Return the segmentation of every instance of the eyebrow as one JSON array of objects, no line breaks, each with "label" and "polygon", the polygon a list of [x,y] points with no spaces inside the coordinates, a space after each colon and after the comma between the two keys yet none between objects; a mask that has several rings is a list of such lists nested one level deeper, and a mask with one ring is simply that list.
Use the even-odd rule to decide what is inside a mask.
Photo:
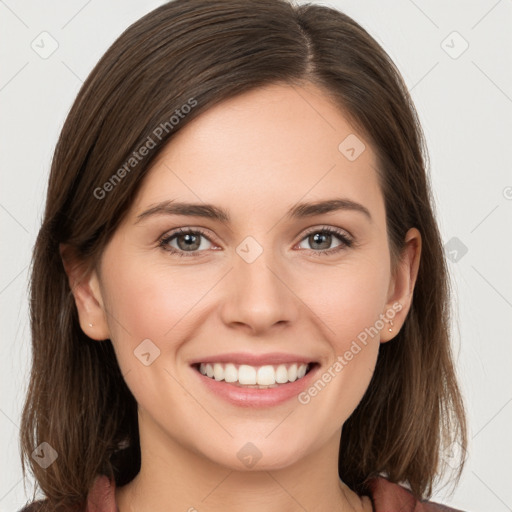
[{"label": "eyebrow", "polygon": [[[168,200],[159,203],[146,210],[137,216],[136,224],[149,217],[157,215],[176,215],[201,217],[219,221],[224,224],[229,224],[231,220],[229,213],[223,208],[211,204],[201,203],[187,203]],[[342,210],[359,212],[365,215],[370,222],[374,222],[368,209],[361,204],[345,198],[333,199],[307,203],[300,203],[295,205],[287,212],[286,217],[289,219],[295,219],[306,218],[318,215]]]}]

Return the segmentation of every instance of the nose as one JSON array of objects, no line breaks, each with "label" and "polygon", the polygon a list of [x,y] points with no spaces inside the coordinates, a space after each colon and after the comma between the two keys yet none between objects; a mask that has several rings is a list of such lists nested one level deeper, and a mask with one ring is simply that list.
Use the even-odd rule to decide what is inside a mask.
[{"label": "nose", "polygon": [[250,262],[235,254],[233,267],[227,276],[226,295],[221,311],[223,323],[229,327],[242,329],[253,335],[258,335],[277,327],[281,328],[293,322],[298,317],[300,301],[293,292],[293,282],[290,282],[290,273],[285,271],[272,256],[271,250],[264,250],[254,261]]}]

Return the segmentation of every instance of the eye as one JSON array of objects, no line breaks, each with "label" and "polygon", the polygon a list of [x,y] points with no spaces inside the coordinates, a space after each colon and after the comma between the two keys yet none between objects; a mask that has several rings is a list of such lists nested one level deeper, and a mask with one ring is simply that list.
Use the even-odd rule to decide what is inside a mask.
[{"label": "eye", "polygon": [[[205,239],[212,243],[203,231],[197,228],[193,229],[183,229],[181,228],[173,232],[166,234],[159,242],[159,246],[170,253],[179,255],[180,256],[195,256],[197,252],[204,252],[202,251],[209,248],[202,243],[202,239]],[[176,242],[177,246],[170,245],[174,242]]]},{"label": "eye", "polygon": [[[165,234],[159,241],[159,246],[166,251],[179,256],[198,256],[198,254],[208,249],[208,243],[212,244],[205,232],[198,228],[193,229],[189,228],[186,229],[180,228],[172,232]],[[312,246],[311,253],[317,255],[329,255],[353,246],[353,240],[343,231],[338,228],[326,227],[311,229],[300,242],[306,241]],[[337,238],[338,244],[333,247],[330,246]],[[203,239],[209,242],[203,244]]]},{"label": "eye", "polygon": [[[351,247],[353,244],[353,240],[343,231],[339,229],[331,227],[324,227],[320,228],[316,228],[310,231],[306,235],[301,242],[305,240],[313,247],[313,254],[320,255],[329,255]],[[338,239],[338,245],[331,247],[333,240]]]}]

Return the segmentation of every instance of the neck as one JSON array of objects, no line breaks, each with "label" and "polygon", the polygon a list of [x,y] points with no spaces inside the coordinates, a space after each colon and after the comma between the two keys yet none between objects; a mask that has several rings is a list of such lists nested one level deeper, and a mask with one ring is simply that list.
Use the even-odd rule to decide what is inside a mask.
[{"label": "neck", "polygon": [[368,497],[361,498],[339,479],[337,465],[340,437],[340,430],[329,440],[317,449],[284,468],[278,467],[264,468],[263,464],[258,463],[250,469],[242,470],[217,464],[199,453],[177,443],[154,424],[140,425],[141,469],[135,478],[125,486],[116,489],[116,502],[120,512],[162,512],[177,511],[200,512],[225,512],[239,510],[246,512],[282,512],[335,510],[342,512],[372,512],[372,506]]}]

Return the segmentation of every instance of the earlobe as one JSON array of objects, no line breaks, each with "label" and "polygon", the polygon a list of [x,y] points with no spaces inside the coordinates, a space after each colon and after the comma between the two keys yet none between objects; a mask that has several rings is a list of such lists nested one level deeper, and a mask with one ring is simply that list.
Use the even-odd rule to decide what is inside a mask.
[{"label": "earlobe", "polygon": [[[418,229],[414,228],[410,228],[407,233],[405,239],[405,245],[402,251],[400,261],[397,266],[395,274],[391,279],[385,313],[387,320],[385,328],[381,332],[381,342],[386,342],[392,340],[399,332],[406,318],[412,303],[414,289],[417,278],[421,256],[421,235]],[[391,327],[389,320],[392,320],[393,324]]]},{"label": "earlobe", "polygon": [[110,337],[98,276],[96,270],[88,270],[85,262],[79,261],[71,247],[65,244],[60,244],[59,249],[64,268],[66,273],[71,291],[77,308],[80,325],[84,333],[93,340],[104,340]]}]

